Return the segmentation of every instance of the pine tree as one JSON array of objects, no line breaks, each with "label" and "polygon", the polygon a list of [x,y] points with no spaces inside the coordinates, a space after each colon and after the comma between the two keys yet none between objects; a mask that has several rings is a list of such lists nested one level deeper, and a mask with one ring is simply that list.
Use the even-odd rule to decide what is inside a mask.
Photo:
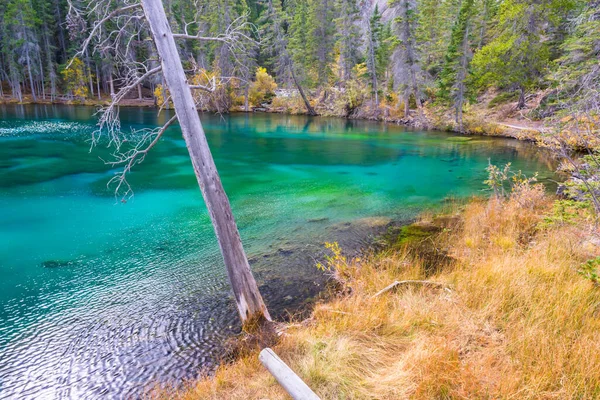
[{"label": "pine tree", "polygon": [[393,33],[390,21],[381,27],[378,40],[379,45],[375,52],[376,70],[378,75],[381,79],[385,79],[389,78],[386,74],[391,61],[391,57],[397,43],[396,38]]},{"label": "pine tree", "polygon": [[310,20],[308,0],[290,0],[288,8],[289,21],[288,36],[288,49],[294,65],[296,66],[296,72],[297,78],[301,80],[303,84],[311,86],[315,84],[318,80],[318,75],[314,65],[314,59],[311,50],[312,46],[308,45],[310,34],[309,22]]},{"label": "pine tree", "polygon": [[420,63],[420,56],[417,47],[415,38],[417,23],[417,10],[416,0],[396,0],[391,4],[395,17],[394,23],[395,31],[398,41],[393,57],[394,59],[394,81],[404,99],[405,109],[405,115],[409,115],[410,99],[412,95],[420,111],[421,108],[421,97],[420,88],[424,80],[423,73]]},{"label": "pine tree", "polygon": [[28,81],[30,90],[34,101],[37,101],[36,88],[37,77],[44,72],[40,70],[41,60],[39,56],[41,50],[38,39],[37,31],[39,21],[30,1],[26,0],[11,0],[6,7],[4,18],[5,28],[5,53],[9,59],[10,72],[13,89],[21,98],[20,91],[20,79],[22,77]]},{"label": "pine tree", "polygon": [[337,29],[336,36],[337,40],[336,44],[339,55],[339,79],[342,85],[351,78],[351,72],[359,57],[358,50],[361,46],[357,22],[359,19],[359,10],[356,4],[356,0],[337,0],[337,6],[338,16],[334,20]]},{"label": "pine tree", "polygon": [[498,10],[498,2],[495,0],[478,0],[479,2],[475,8],[481,11],[475,15],[474,22],[474,29],[476,33],[476,41],[477,49],[481,49],[486,44],[487,44],[489,27],[493,22]]},{"label": "pine tree", "polygon": [[307,25],[309,29],[306,45],[310,53],[310,60],[316,70],[317,80],[318,85],[323,86],[328,83],[329,78],[332,74],[331,65],[333,58],[334,37],[335,27],[333,20],[334,12],[334,0],[309,0],[308,5],[309,16]]},{"label": "pine tree", "polygon": [[[280,86],[325,88],[333,84],[344,86],[352,79],[368,81],[373,99],[378,103],[382,87],[397,88],[406,105],[430,98],[453,106],[459,126],[464,102],[479,90],[491,87],[520,93],[518,107],[524,106],[527,92],[554,85],[559,86],[561,96],[578,95],[594,65],[595,28],[597,0],[392,0],[389,6],[394,17],[384,23],[380,11],[381,2],[349,0],[162,0],[174,31],[215,36],[222,35],[233,21],[257,24],[259,35],[248,24],[245,35],[261,40],[260,49],[245,45],[247,51],[223,42],[188,40],[178,40],[177,45],[187,71],[199,70],[239,79],[229,79],[228,97],[240,98],[240,91],[247,91],[257,66],[265,66]],[[61,90],[66,88],[59,71],[79,49],[93,22],[103,11],[67,18],[68,0],[3,0],[0,5],[0,96],[7,92],[20,101],[30,93],[34,99],[49,97],[54,100]],[[112,78],[124,72],[122,62],[108,48],[95,53],[87,52],[80,57],[89,94],[114,93],[120,84]],[[131,45],[125,61],[131,62],[150,59],[146,66],[157,65],[155,50],[147,41],[148,33],[143,22],[132,19],[120,38]],[[162,79],[157,75],[138,86],[139,96],[144,85],[153,91]],[[354,77],[351,70],[365,62],[366,76]],[[107,22],[104,36],[117,27],[113,22]],[[70,0],[76,7],[90,0]],[[308,110],[311,103],[304,92]],[[119,0],[113,2],[114,7],[124,2]]]},{"label": "pine tree", "polygon": [[258,19],[258,23],[260,36],[260,49],[263,66],[273,73],[279,82],[288,82],[289,76],[287,54],[287,43],[285,31],[284,32],[285,16],[281,4],[278,0],[266,0],[262,11]]},{"label": "pine tree", "polygon": [[453,27],[449,46],[445,58],[444,66],[439,78],[440,97],[445,100],[452,100],[455,113],[455,121],[458,125],[458,130],[463,131],[463,123],[462,119],[463,107],[467,93],[467,79],[469,66],[472,56],[470,43],[472,31],[472,20],[474,9],[474,0],[464,0],[461,5],[456,21]]},{"label": "pine tree", "polygon": [[561,103],[559,107],[571,108],[575,106],[579,113],[597,113],[600,109],[600,94],[598,90],[600,86],[600,70],[598,62],[600,58],[600,1],[594,0],[585,5],[574,19],[575,22],[569,35],[561,46],[563,54],[557,61],[557,69],[548,77],[559,89],[557,97]]},{"label": "pine tree", "polygon": [[552,52],[552,41],[547,39],[553,28],[560,24],[572,6],[571,1],[551,0],[536,1],[530,0],[506,0],[501,4],[498,14],[498,24],[493,33],[494,38],[476,54],[473,61],[474,71],[479,86],[484,87],[494,85],[502,89],[518,90],[520,95],[517,107],[522,109],[525,105],[525,92],[541,84],[541,79],[545,74],[546,68],[550,65]]},{"label": "pine tree", "polygon": [[296,64],[295,59],[288,47],[287,35],[284,31],[284,26],[290,25],[286,19],[286,15],[281,9],[274,6],[273,3],[267,3],[267,8],[266,12],[272,17],[271,26],[272,27],[267,36],[274,47],[272,51],[277,58],[274,64],[279,75],[284,77],[296,86],[303,101],[309,115],[317,115],[312,107],[302,87],[303,83],[298,77],[298,71],[300,64]]},{"label": "pine tree", "polygon": [[378,91],[378,78],[376,54],[381,45],[380,38],[381,40],[381,33],[383,26],[381,22],[381,15],[379,12],[378,6],[376,3],[373,13],[369,19],[366,31],[367,44],[366,57],[366,64],[371,80],[371,88],[376,104],[379,104]]},{"label": "pine tree", "polygon": [[453,27],[455,23],[459,10],[461,4],[460,0],[419,0],[418,4],[419,12],[419,22],[416,32],[416,40],[419,45],[422,56],[422,62],[424,71],[433,79],[437,79],[443,67],[445,60],[445,56],[449,46]]},{"label": "pine tree", "polygon": [[58,78],[56,58],[56,46],[54,42],[55,32],[54,30],[57,29],[57,22],[54,14],[51,9],[52,4],[45,0],[37,0],[34,5],[40,20],[40,28],[39,32],[42,45],[42,50],[40,56],[45,60],[42,67],[40,66],[42,82],[43,97],[45,98],[45,90],[44,77],[48,78],[50,86],[50,97],[52,101],[57,96],[58,82]]}]

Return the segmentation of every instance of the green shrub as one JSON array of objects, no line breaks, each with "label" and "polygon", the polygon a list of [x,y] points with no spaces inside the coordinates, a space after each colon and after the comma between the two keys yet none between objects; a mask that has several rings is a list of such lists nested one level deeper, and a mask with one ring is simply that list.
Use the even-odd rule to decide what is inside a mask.
[{"label": "green shrub", "polygon": [[581,275],[586,279],[590,280],[595,286],[600,286],[600,275],[598,267],[600,266],[600,257],[598,257],[593,259],[589,260],[582,264],[577,272]]}]

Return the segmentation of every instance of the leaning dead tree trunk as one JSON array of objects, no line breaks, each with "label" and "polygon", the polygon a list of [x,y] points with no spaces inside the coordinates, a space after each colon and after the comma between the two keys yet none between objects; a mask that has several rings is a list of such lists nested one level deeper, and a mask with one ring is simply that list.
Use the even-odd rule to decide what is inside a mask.
[{"label": "leaning dead tree trunk", "polygon": [[293,69],[295,67],[291,66],[290,65],[290,69],[293,80],[302,98],[308,113],[308,115],[312,116],[316,116],[317,114],[313,107],[312,107],[303,90],[297,79]]},{"label": "leaning dead tree trunk", "polygon": [[261,296],[251,271],[232,212],[229,201],[225,193],[207,142],[194,100],[183,69],[174,38],[163,7],[162,0],[142,0],[142,6],[161,60],[163,74],[171,95],[175,110],[192,162],[197,179],[211,218],[227,270],[228,275],[235,297],[237,308],[243,323],[256,318],[270,320],[270,316]]}]

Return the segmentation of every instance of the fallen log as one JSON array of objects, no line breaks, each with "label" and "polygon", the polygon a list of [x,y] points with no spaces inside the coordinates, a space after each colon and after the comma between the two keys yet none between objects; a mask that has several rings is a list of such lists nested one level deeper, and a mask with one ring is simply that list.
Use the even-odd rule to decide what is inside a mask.
[{"label": "fallen log", "polygon": [[265,348],[260,352],[259,357],[260,361],[294,400],[320,400],[320,398],[303,382],[301,378],[280,359],[273,350],[269,348]]}]

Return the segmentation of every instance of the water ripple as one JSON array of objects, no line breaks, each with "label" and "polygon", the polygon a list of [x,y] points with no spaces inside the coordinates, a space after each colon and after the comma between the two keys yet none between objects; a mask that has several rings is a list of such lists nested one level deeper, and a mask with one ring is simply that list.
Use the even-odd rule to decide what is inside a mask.
[{"label": "water ripple", "polygon": [[59,138],[63,140],[71,140],[80,136],[82,132],[90,133],[94,130],[93,125],[84,123],[65,121],[31,121],[24,124],[15,124],[8,122],[4,122],[0,123],[0,137],[7,138],[30,137],[33,135],[38,136],[44,136],[44,138]]}]

